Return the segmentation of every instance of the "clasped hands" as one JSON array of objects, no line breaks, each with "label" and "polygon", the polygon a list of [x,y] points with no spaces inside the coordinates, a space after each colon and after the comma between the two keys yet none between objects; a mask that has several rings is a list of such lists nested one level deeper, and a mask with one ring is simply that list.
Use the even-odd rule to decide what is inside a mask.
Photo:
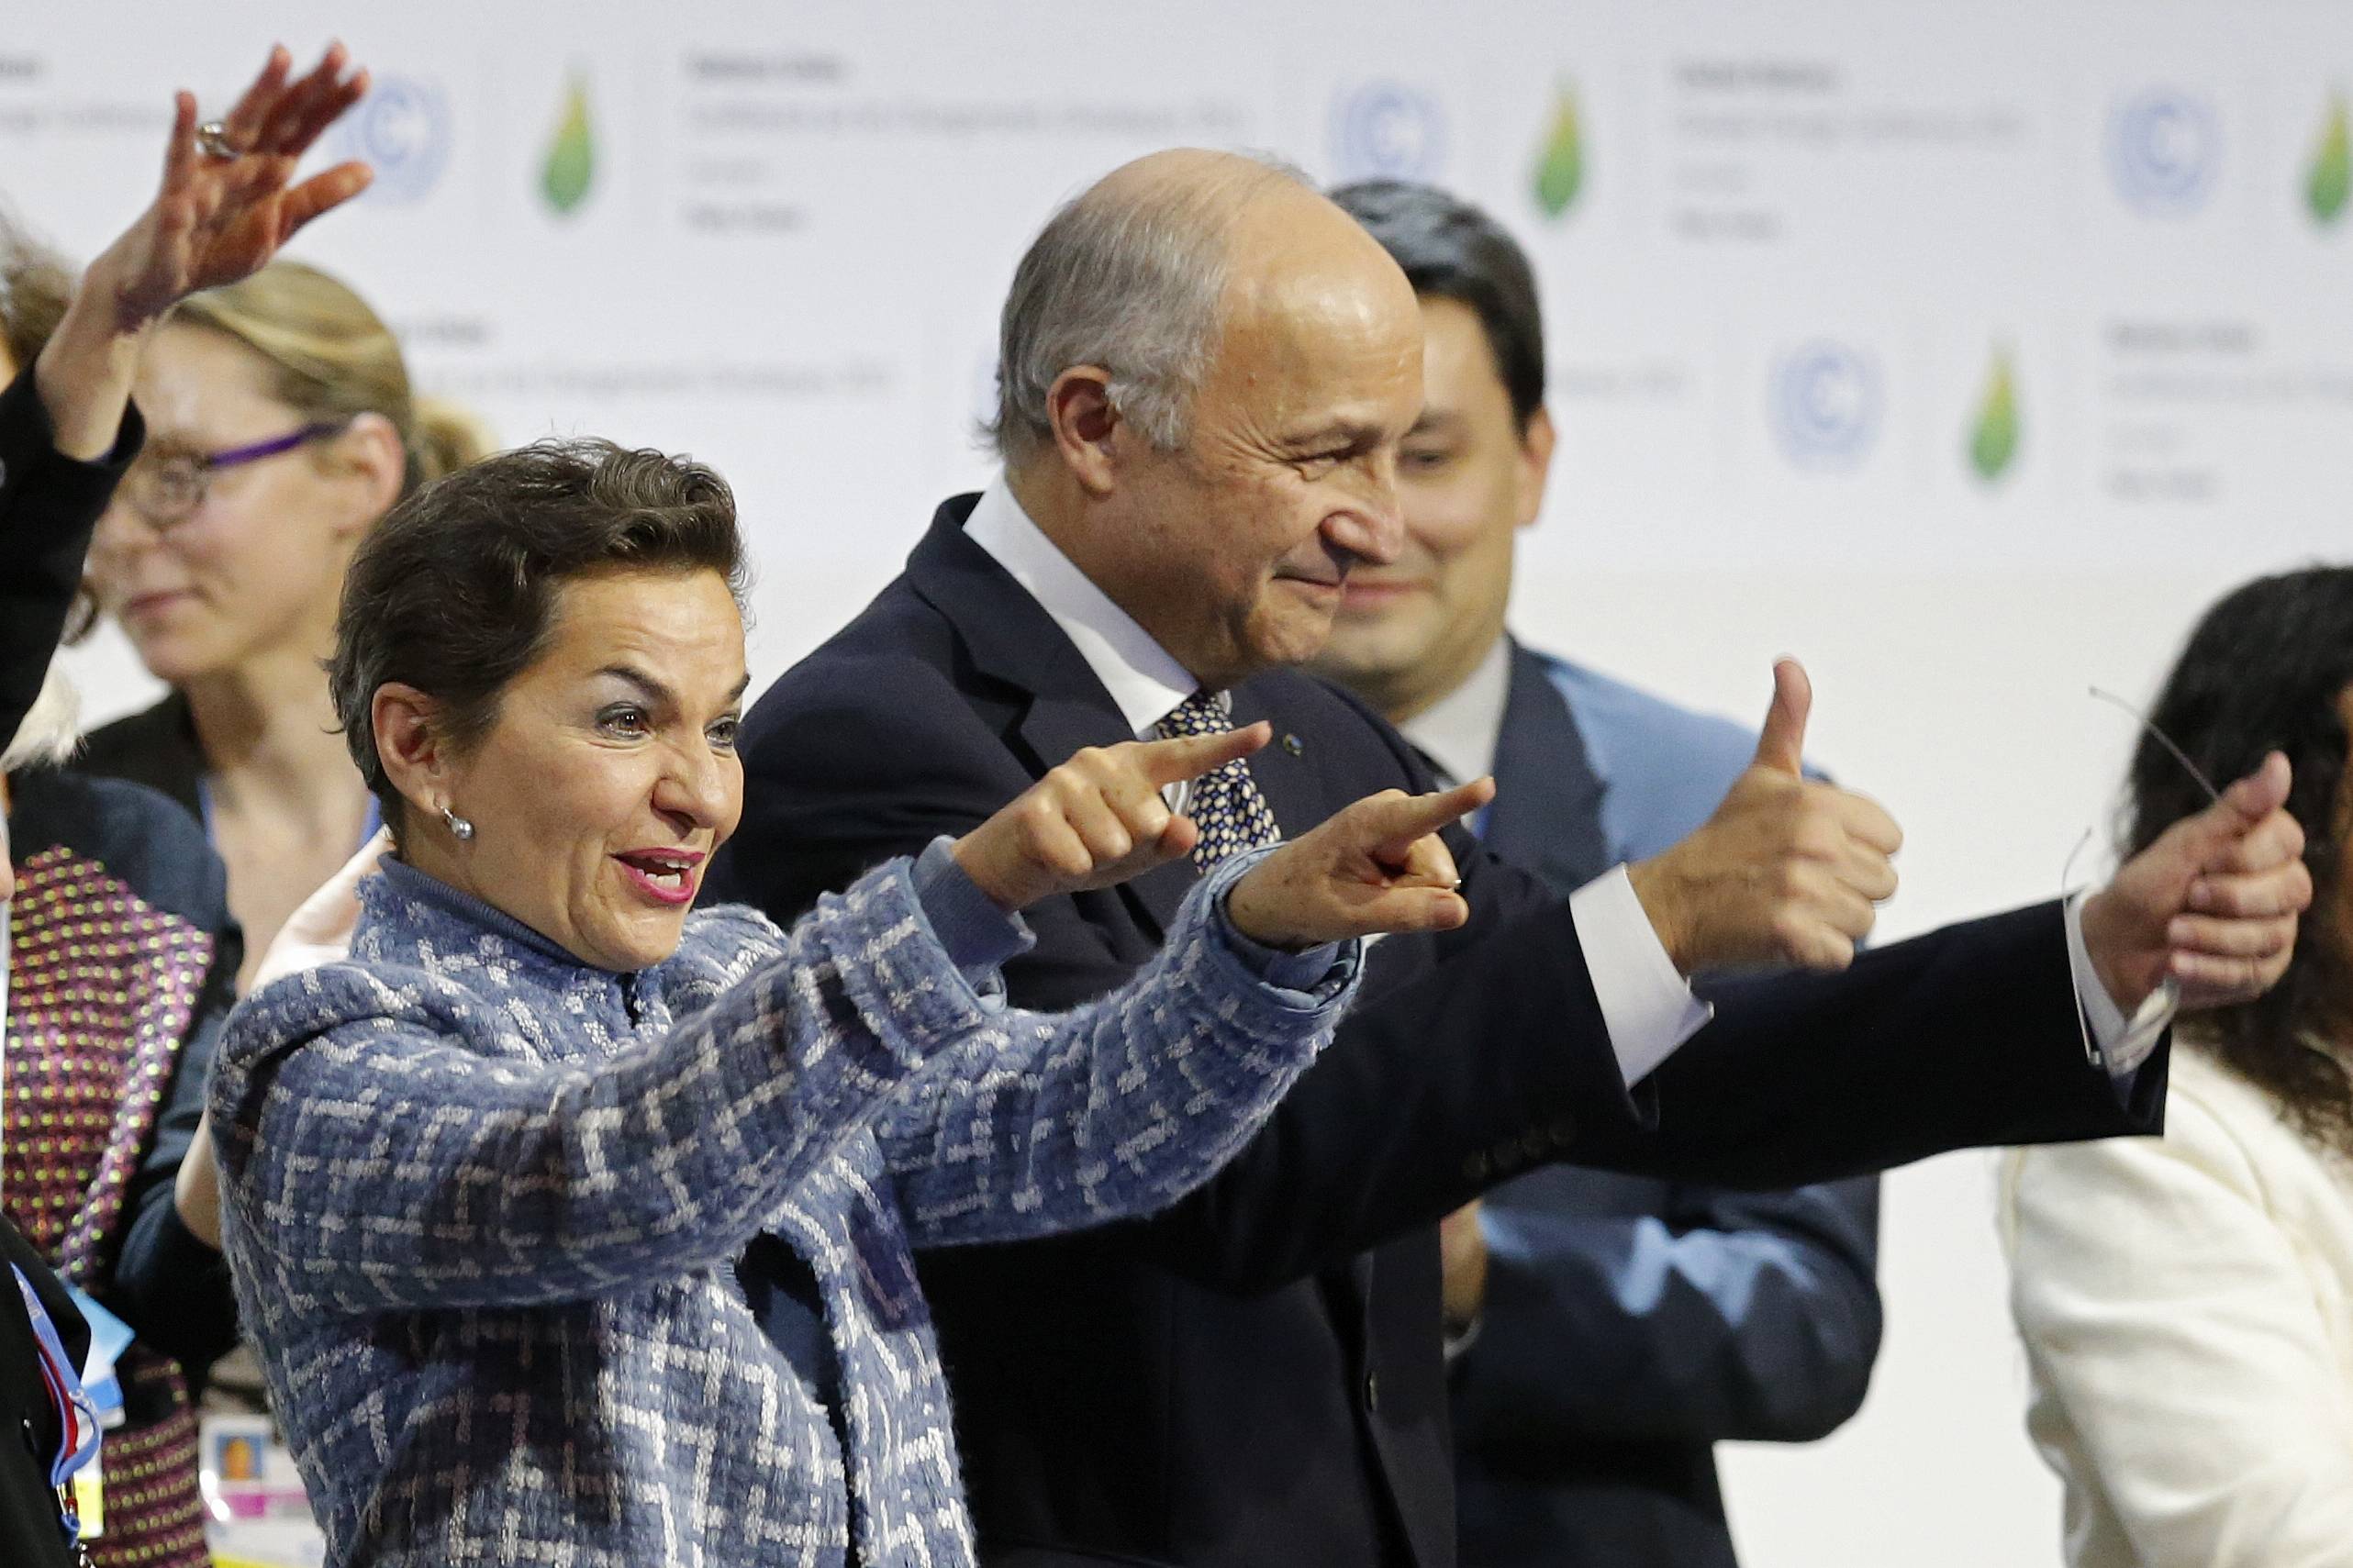
[{"label": "clasped hands", "polygon": [[[1901,844],[1901,832],[1884,810],[1862,796],[1802,777],[1801,754],[1812,690],[1801,666],[1786,659],[1776,665],[1776,692],[1754,759],[1707,823],[1663,854],[1628,868],[1637,897],[1678,973],[1789,965],[1827,971],[1846,968],[1898,881],[1890,860]],[[2185,1008],[2214,1007],[2249,1000],[2278,982],[2292,954],[2298,917],[2313,897],[2301,827],[2284,809],[2291,781],[2285,758],[2275,753],[2207,810],[2175,824],[2084,903],[2081,929],[2092,966],[2112,1000],[2128,1016],[2167,979],[2178,984]]]},{"label": "clasped hands", "polygon": [[[1003,909],[1019,910],[1047,897],[1114,884],[1191,852],[1199,836],[1192,819],[1169,808],[1163,791],[1249,755],[1266,744],[1272,730],[1263,722],[1221,734],[1125,743],[1081,751],[953,846],[965,872]],[[1493,798],[1494,782],[1483,778],[1451,790],[1415,796],[1392,789],[1356,801],[1297,840],[1286,841],[1237,881],[1226,895],[1227,916],[1242,934],[1266,946],[1295,951],[1364,935],[1453,929],[1469,918],[1454,861],[1437,832]]]}]

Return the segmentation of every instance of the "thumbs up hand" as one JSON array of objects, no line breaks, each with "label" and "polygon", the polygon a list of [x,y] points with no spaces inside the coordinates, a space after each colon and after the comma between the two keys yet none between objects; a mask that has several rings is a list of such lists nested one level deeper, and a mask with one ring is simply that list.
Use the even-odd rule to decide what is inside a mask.
[{"label": "thumbs up hand", "polygon": [[1781,660],[1775,667],[1776,692],[1753,760],[1707,822],[1667,851],[1628,868],[1634,892],[1678,971],[1687,976],[1708,970],[1793,964],[1821,970],[1844,969],[1876,919],[1876,905],[1893,895],[1898,882],[1890,859],[1901,846],[1901,831],[1883,809],[1864,797],[1802,777],[1802,749],[1811,704],[1811,683],[1796,660]]},{"label": "thumbs up hand", "polygon": [[2085,902],[2081,918],[2087,953],[2109,996],[2127,1014],[2168,978],[2176,983],[2188,1010],[2231,1006],[2252,1000],[2281,980],[2293,954],[2301,915],[2311,904],[2314,886],[2304,858],[2305,833],[2286,806],[2292,780],[2285,756],[2272,752],[2255,773],[2231,784],[2214,806],[2175,824],[2121,868],[2110,884]]}]

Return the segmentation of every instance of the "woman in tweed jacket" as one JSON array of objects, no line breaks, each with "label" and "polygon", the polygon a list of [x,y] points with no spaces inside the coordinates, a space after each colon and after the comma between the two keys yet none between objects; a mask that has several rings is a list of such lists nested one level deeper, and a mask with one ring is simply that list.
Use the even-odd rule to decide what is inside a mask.
[{"label": "woman in tweed jacket", "polygon": [[399,842],[399,858],[364,884],[350,958],[265,984],[233,1017],[214,1084],[229,1262],[334,1563],[961,1564],[974,1561],[940,1367],[912,1264],[913,1247],[1023,1237],[1151,1212],[1212,1173],[1314,1056],[1354,989],[1362,934],[1455,925],[1466,917],[1436,828],[1484,802],[1492,787],[1364,801],[1294,843],[1232,854],[1200,882],[1158,961],[1121,991],[1063,1016],[1007,1009],[995,968],[1029,940],[1015,911],[1043,896],[1110,883],[1195,849],[1199,829],[1164,804],[1163,786],[1241,762],[1265,729],[1082,752],[972,834],[880,867],[786,932],[739,908],[688,916],[703,859],[735,826],[742,779],[731,745],[743,672],[733,505],[716,474],[686,462],[589,441],[510,452],[431,485],[391,514],[359,552],[347,583],[333,674],[340,717]]}]

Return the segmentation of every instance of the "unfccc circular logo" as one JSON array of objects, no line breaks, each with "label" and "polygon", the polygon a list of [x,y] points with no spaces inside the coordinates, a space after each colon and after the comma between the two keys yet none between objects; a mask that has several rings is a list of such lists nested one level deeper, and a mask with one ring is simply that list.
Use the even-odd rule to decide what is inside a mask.
[{"label": "unfccc circular logo", "polygon": [[368,196],[399,205],[420,201],[437,184],[449,159],[452,123],[446,95],[433,83],[411,76],[377,76],[366,95],[340,128],[341,156],[367,161],[375,172]]},{"label": "unfccc circular logo", "polygon": [[1821,339],[1802,346],[1780,360],[1773,372],[1770,398],[1772,421],[1782,449],[1791,462],[1802,468],[1842,469],[1857,465],[1872,447],[1880,424],[1881,395],[1878,370],[1867,356],[1841,343]]},{"label": "unfccc circular logo", "polygon": [[1342,91],[1335,104],[1333,119],[1334,159],[1340,182],[1376,177],[1427,181],[1440,174],[1445,150],[1445,129],[1443,113],[1431,95],[1396,82],[1374,82]]},{"label": "unfccc circular logo", "polygon": [[2182,90],[2159,86],[2125,101],[2114,111],[2110,128],[2110,164],[2118,192],[2130,206],[2146,214],[2163,217],[2183,216],[2202,208],[2213,190],[2221,162],[2222,139],[2219,117],[2209,102]]}]

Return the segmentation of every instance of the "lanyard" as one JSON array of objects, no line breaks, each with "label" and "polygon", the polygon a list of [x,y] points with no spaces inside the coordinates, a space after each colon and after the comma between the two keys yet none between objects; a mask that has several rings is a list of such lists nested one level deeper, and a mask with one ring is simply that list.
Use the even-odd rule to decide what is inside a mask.
[{"label": "lanyard", "polygon": [[[70,1487],[74,1473],[96,1457],[99,1442],[99,1421],[46,1310],[22,1270],[11,1265],[10,1270],[22,1299],[36,1341],[44,1385],[59,1419],[61,1440],[49,1467],[50,1485],[61,1490]],[[65,1512],[70,1534],[79,1540],[79,1518],[70,1508]]]}]

